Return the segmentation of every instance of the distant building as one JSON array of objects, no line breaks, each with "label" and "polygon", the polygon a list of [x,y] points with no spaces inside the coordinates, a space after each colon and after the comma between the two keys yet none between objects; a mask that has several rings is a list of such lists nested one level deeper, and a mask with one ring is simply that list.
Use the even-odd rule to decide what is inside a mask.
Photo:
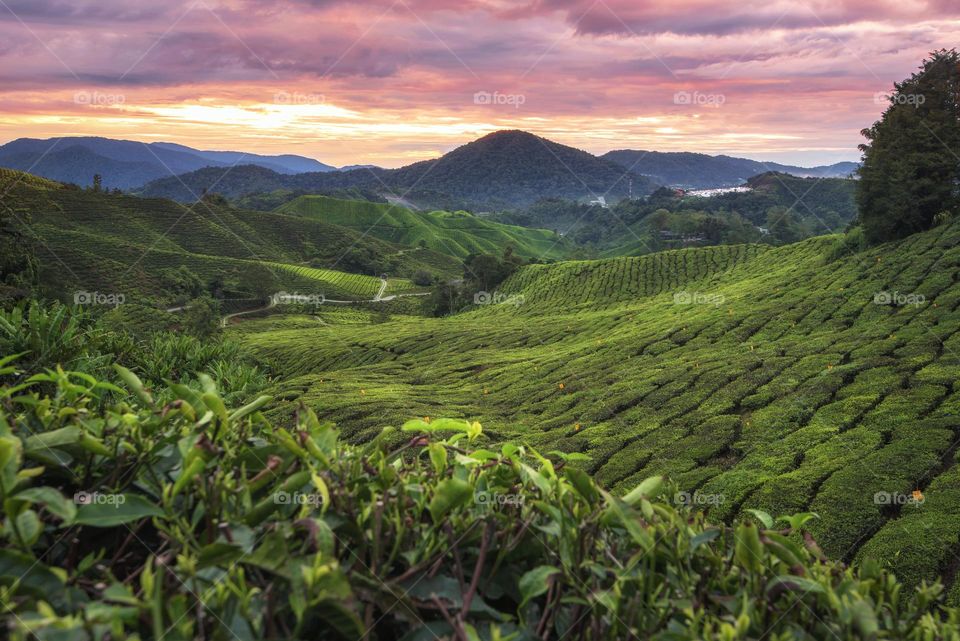
[{"label": "distant building", "polygon": [[604,208],[608,207],[604,196],[598,196],[597,198],[589,202],[590,205],[598,205]]}]

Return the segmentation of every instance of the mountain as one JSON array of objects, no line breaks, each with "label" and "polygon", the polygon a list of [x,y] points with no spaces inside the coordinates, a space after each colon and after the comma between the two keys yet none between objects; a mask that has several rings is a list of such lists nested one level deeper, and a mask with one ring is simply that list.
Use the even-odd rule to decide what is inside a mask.
[{"label": "mountain", "polygon": [[[641,195],[651,192],[655,186],[651,180],[635,173],[631,174],[615,163],[523,131],[499,131],[462,146],[437,159],[419,162],[397,169],[364,168],[348,171],[283,175],[276,172],[245,170],[244,175],[235,175],[239,168],[229,171],[206,169],[176,178],[164,178],[146,185],[141,191],[142,195],[166,197],[186,202],[209,189],[230,198],[237,198],[261,191],[291,190],[315,193],[348,188],[372,189],[400,195],[410,190],[433,192],[461,201],[475,209],[493,209],[526,206],[544,197],[560,197],[576,200],[591,200],[600,196],[614,201],[630,194]],[[421,204],[429,209],[431,202]]]},{"label": "mountain", "polygon": [[160,178],[178,175],[209,167],[227,168],[237,164],[254,165],[282,174],[334,171],[334,167],[306,157],[291,155],[270,156],[232,151],[202,151],[178,144],[158,142],[150,143],[94,137],[65,137],[44,140],[21,138],[0,147],[0,167],[25,171],[54,180],[82,185],[90,185],[94,174],[100,174],[106,188],[130,189]]},{"label": "mountain", "polygon": [[733,157],[724,155],[710,156],[705,154],[685,152],[661,152],[637,150],[615,150],[599,156],[636,173],[643,174],[660,184],[691,189],[715,188],[741,185],[749,178],[758,174],[775,171],[799,177],[827,177],[842,178],[848,177],[859,167],[858,163],[844,162],[831,165],[807,168]]}]

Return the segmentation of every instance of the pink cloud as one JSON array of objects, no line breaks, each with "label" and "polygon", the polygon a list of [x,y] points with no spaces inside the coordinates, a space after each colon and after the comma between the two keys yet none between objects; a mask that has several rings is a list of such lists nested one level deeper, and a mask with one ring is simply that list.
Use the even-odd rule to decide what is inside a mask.
[{"label": "pink cloud", "polygon": [[[911,1],[819,0],[637,2],[633,0],[470,0],[462,3],[443,0],[204,0],[101,2],[90,0],[6,0],[12,14],[0,6],[0,67],[4,68],[0,110],[13,124],[0,128],[0,136],[17,137],[18,128],[36,135],[63,135],[65,127],[82,125],[109,136],[110,127],[123,128],[115,113],[71,103],[73,91],[109,91],[126,96],[124,117],[143,124],[130,130],[170,136],[201,135],[199,127],[156,115],[157,105],[197,104],[238,105],[269,103],[278,91],[322,95],[325,102],[370,123],[366,139],[360,127],[348,131],[337,121],[316,119],[318,156],[331,141],[343,141],[342,148],[392,155],[394,165],[407,153],[450,148],[471,132],[499,126],[538,129],[580,141],[615,139],[618,146],[735,149],[736,141],[710,138],[710,129],[755,136],[760,132],[783,133],[788,137],[745,146],[778,153],[793,148],[845,146],[853,158],[859,131],[880,113],[871,96],[911,72],[928,51],[958,42],[960,5],[946,0]],[[724,108],[695,115],[673,103],[677,90],[724,95]],[[477,90],[524,95],[522,109],[492,110],[471,100]],[[255,146],[302,144],[302,137],[278,132],[275,140],[251,135],[246,141]],[[377,130],[375,124],[395,122],[416,126]],[[232,124],[207,129],[212,141]],[[660,119],[655,127],[629,124]]]}]

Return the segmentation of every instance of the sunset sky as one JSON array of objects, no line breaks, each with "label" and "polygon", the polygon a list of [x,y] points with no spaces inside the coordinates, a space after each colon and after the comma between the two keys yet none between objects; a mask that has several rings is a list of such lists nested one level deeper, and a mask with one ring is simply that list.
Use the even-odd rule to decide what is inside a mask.
[{"label": "sunset sky", "polygon": [[930,50],[960,44],[960,3],[956,0],[530,0],[0,0],[0,143],[20,137],[95,135],[149,141],[171,141],[201,148],[303,154],[333,165],[369,163],[393,167],[436,156],[495,129],[520,128],[596,153],[622,148],[723,153],[809,165],[858,159],[859,130],[873,123],[884,107],[877,95],[911,73]]}]

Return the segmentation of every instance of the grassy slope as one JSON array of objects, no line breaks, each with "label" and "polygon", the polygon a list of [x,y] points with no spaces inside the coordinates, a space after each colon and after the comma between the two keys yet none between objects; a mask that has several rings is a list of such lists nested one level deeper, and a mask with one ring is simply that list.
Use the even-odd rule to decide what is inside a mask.
[{"label": "grassy slope", "polygon": [[[501,288],[503,294],[523,295],[523,305],[492,305],[446,319],[398,319],[375,327],[333,320],[326,326],[271,327],[269,320],[244,335],[247,342],[286,376],[287,400],[301,399],[349,430],[354,438],[368,438],[395,417],[459,413],[482,420],[497,438],[523,439],[540,447],[588,453],[590,471],[605,485],[624,489],[651,474],[668,473],[689,490],[724,495],[714,514],[726,519],[754,506],[779,514],[811,509],[823,516],[813,527],[823,548],[834,557],[874,556],[894,565],[909,582],[938,571],[952,572],[950,564],[960,550],[960,492],[956,491],[955,443],[960,432],[960,392],[954,386],[960,370],[960,224],[953,224],[826,265],[824,256],[833,239],[818,238],[782,248],[712,247],[642,257],[525,267]],[[875,492],[907,492],[924,489],[928,500],[922,507],[885,508],[874,503]],[[895,307],[873,304],[875,292],[922,293],[924,305]],[[706,304],[676,304],[673,294],[684,291],[698,297],[725,297]]]},{"label": "grassy slope", "polygon": [[568,246],[552,232],[490,222],[464,212],[415,212],[399,206],[361,201],[340,200],[324,196],[302,196],[278,208],[279,212],[301,216],[352,229],[395,243],[416,246],[422,241],[430,249],[462,259],[472,253],[500,254],[507,245],[513,245],[518,255],[535,258],[560,258],[567,254]]},{"label": "grassy slope", "polygon": [[[448,256],[428,250],[412,251],[344,228],[298,217],[197,204],[191,208],[161,199],[143,199],[62,188],[56,184],[19,173],[19,181],[11,180],[5,203],[27,219],[44,269],[40,280],[55,293],[68,293],[77,289],[125,293],[127,298],[160,296],[165,292],[156,272],[162,268],[186,265],[205,280],[224,274],[238,280],[248,293],[260,295],[283,289],[345,297],[372,297],[380,287],[379,278],[298,268],[308,256],[334,266],[349,249],[361,249],[375,256],[394,256],[403,273],[421,269],[442,274],[459,274],[458,262]],[[390,293],[410,288],[404,279],[391,279]]]}]

